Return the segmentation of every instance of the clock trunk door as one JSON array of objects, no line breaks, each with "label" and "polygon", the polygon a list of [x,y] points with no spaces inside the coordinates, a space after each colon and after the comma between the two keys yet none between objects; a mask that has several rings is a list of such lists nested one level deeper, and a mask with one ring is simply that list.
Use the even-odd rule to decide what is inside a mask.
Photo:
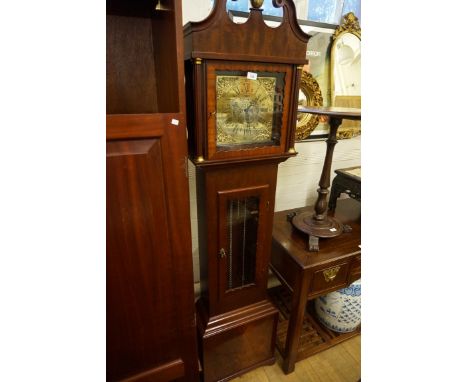
[{"label": "clock trunk door", "polygon": [[219,303],[227,308],[234,308],[240,300],[244,301],[258,299],[262,293],[265,281],[266,257],[264,246],[267,212],[269,205],[268,199],[269,185],[218,192],[219,230],[218,251]]}]

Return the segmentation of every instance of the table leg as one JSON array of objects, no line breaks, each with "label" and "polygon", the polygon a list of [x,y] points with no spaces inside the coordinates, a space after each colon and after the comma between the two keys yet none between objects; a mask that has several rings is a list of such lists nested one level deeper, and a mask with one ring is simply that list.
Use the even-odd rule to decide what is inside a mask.
[{"label": "table leg", "polygon": [[299,345],[300,334],[302,330],[302,326],[307,300],[308,291],[310,283],[310,277],[301,272],[301,273],[297,280],[296,285],[298,287],[294,287],[293,299],[291,308],[291,312],[289,320],[288,330],[285,348],[285,358],[283,362],[283,370],[286,375],[294,371]]},{"label": "table leg", "polygon": [[339,184],[339,175],[338,175],[333,179],[330,195],[328,205],[328,207],[330,211],[334,211],[336,207],[336,202],[342,191],[342,187]]}]

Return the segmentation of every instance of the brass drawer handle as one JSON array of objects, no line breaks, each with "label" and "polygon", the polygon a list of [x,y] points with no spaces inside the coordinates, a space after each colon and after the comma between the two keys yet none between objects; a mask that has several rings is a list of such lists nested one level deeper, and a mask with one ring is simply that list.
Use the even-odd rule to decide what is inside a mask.
[{"label": "brass drawer handle", "polygon": [[335,266],[337,267],[330,268],[323,271],[323,274],[326,282],[329,282],[334,280],[338,273],[340,269],[340,266]]},{"label": "brass drawer handle", "polygon": [[224,248],[221,248],[220,253],[219,251],[219,255],[221,258],[225,258],[226,257],[226,253]]}]

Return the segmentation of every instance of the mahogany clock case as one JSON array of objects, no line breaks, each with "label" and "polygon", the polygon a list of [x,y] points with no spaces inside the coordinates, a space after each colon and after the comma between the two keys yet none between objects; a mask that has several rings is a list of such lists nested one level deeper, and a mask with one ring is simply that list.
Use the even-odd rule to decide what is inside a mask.
[{"label": "mahogany clock case", "polygon": [[[266,162],[247,165],[231,165],[203,167],[197,168],[197,199],[199,215],[199,233],[201,297],[207,301],[209,315],[217,315],[266,298],[269,255],[271,248],[271,240],[277,169],[277,163]],[[254,271],[251,277],[243,283],[235,284],[235,280],[231,281],[232,287],[228,276],[230,244],[231,238],[234,245],[237,238],[236,233],[229,230],[229,201],[244,200],[250,197],[258,198],[254,229],[256,236],[252,238],[254,248],[254,261],[251,265]],[[232,248],[232,252],[238,253],[241,248]],[[226,256],[220,254],[224,248]],[[250,247],[247,238],[246,248]],[[243,241],[241,236],[238,241]]]},{"label": "mahogany clock case", "polygon": [[[199,79],[198,71],[202,71],[202,76],[206,81],[206,86],[202,83],[197,83],[198,89],[195,95],[192,89],[187,89],[188,94],[188,105],[192,105],[188,111],[189,125],[189,148],[192,159],[202,158],[206,161],[244,159],[251,157],[281,155],[289,151],[288,120],[292,87],[292,68],[284,64],[268,64],[211,60],[203,60],[197,64],[190,61],[186,62],[186,67],[188,82],[195,78]],[[199,130],[193,117],[198,114],[191,109],[201,103],[206,104],[206,111],[202,115],[203,123],[207,128]],[[270,94],[259,95],[259,88],[263,90],[268,86],[257,85],[263,80],[276,80]],[[225,90],[225,93],[231,92],[231,98],[222,101],[221,80],[231,80],[231,89]],[[222,110],[223,101],[230,106],[230,110]],[[252,80],[247,78],[249,73],[253,73],[258,79]],[[250,105],[245,105],[246,100],[250,100]],[[233,81],[246,80],[238,84]],[[199,116],[203,107],[199,105]],[[257,127],[260,125],[264,127],[263,131]],[[233,115],[237,108],[239,113]],[[229,129],[231,134],[225,134]],[[222,120],[223,113],[226,117]],[[197,134],[199,139],[197,143]]]},{"label": "mahogany clock case", "polygon": [[216,316],[209,318],[202,300],[198,300],[197,305],[197,322],[199,338],[200,358],[203,365],[203,378],[204,382],[226,381],[257,367],[275,363],[275,338],[278,320],[278,311],[270,302],[266,300]]},{"label": "mahogany clock case", "polygon": [[[278,319],[278,312],[268,299],[266,292],[269,260],[271,247],[272,223],[278,161],[269,160],[264,162],[227,164],[212,166],[198,166],[197,171],[197,193],[199,233],[201,292],[201,297],[197,303],[197,320],[200,354],[203,366],[204,382],[227,380],[258,366],[274,363],[274,342]],[[242,223],[243,219],[242,209],[252,216],[251,223],[244,226],[233,223],[233,219]],[[255,207],[248,212],[249,203]]]},{"label": "mahogany clock case", "polygon": [[274,363],[274,344],[279,312],[268,299],[267,292],[268,265],[270,260],[272,228],[278,164],[296,154],[294,147],[298,97],[302,65],[306,64],[305,55],[309,36],[302,31],[297,22],[294,3],[290,0],[272,0],[275,7],[283,7],[283,22],[278,28],[270,28],[265,23],[260,9],[251,8],[250,16],[244,24],[235,24],[226,13],[226,0],[215,0],[212,12],[204,21],[187,24],[184,28],[184,47],[189,155],[196,167],[197,199],[201,289],[201,296],[196,305],[199,353],[205,382],[225,381],[263,364]]}]

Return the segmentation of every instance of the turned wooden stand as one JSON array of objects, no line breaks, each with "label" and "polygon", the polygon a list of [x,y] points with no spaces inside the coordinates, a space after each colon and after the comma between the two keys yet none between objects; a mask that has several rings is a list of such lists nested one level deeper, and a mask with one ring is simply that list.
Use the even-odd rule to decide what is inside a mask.
[{"label": "turned wooden stand", "polygon": [[299,215],[291,216],[292,224],[299,230],[309,235],[309,251],[319,251],[319,238],[330,238],[338,236],[345,230],[349,230],[349,227],[343,226],[340,221],[331,216],[327,215],[327,196],[329,192],[331,167],[333,156],[334,147],[337,142],[336,136],[338,128],[341,124],[343,119],[360,120],[361,116],[360,109],[336,107],[326,107],[322,108],[299,108],[299,112],[315,114],[329,117],[330,130],[327,141],[327,149],[323,168],[319,184],[317,199],[314,212],[305,212]]}]

